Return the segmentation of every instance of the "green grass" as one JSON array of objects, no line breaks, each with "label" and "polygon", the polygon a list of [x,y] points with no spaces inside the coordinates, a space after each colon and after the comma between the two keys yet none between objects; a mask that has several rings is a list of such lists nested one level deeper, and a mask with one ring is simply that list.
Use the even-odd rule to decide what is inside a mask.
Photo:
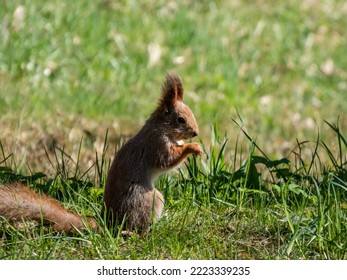
[{"label": "green grass", "polygon": [[[237,118],[237,109],[247,123],[247,127],[269,153],[279,153],[285,142],[295,147],[295,138],[312,139],[316,134],[315,120],[319,126],[325,120],[332,122],[341,114],[341,128],[346,129],[346,119],[343,113],[347,110],[344,94],[347,84],[345,47],[347,43],[344,32],[347,22],[345,2],[341,1],[330,1],[315,5],[308,1],[240,1],[122,1],[49,1],[38,0],[34,1],[5,1],[0,12],[1,25],[0,64],[0,107],[3,126],[20,127],[22,131],[41,128],[50,135],[77,125],[80,118],[87,120],[80,125],[100,137],[108,127],[112,135],[135,132],[132,124],[140,125],[155,106],[161,81],[167,71],[175,71],[182,77],[186,90],[186,101],[195,113],[202,129],[204,139],[209,139],[209,126],[216,121],[230,133],[229,138],[234,141],[232,119]],[[149,65],[150,56],[148,49],[152,43],[160,46],[161,56],[157,63]],[[24,19],[14,15],[20,4],[24,9]],[[92,121],[103,127],[104,131],[95,133]]]},{"label": "green grass", "polygon": [[[346,153],[347,142],[336,125],[328,124],[334,133],[340,148],[336,153],[318,138],[312,150],[312,161],[304,162],[300,155],[303,143],[299,143],[293,154],[294,162],[289,157],[276,160],[271,160],[241,127],[240,130],[249,140],[250,149],[244,153],[237,149],[232,164],[228,161],[227,140],[220,138],[214,129],[211,147],[205,147],[207,153],[200,159],[190,158],[185,168],[180,168],[178,174],[161,178],[156,185],[164,194],[166,201],[164,216],[145,236],[134,235],[125,238],[120,235],[120,231],[108,231],[100,215],[100,206],[102,202],[102,189],[104,185],[104,174],[108,168],[102,155],[98,163],[94,165],[96,172],[81,170],[77,164],[75,170],[67,170],[63,167],[57,169],[57,173],[54,179],[45,178],[40,172],[26,176],[17,174],[7,167],[0,167],[0,182],[21,181],[38,190],[43,190],[63,202],[66,207],[85,215],[96,216],[102,229],[98,232],[88,231],[70,235],[52,232],[49,228],[31,224],[21,224],[19,228],[3,220],[1,230],[0,259],[347,259],[347,220],[346,209],[347,183],[346,161],[340,156]],[[328,153],[331,159],[329,168],[321,163],[319,159],[321,153]],[[87,178],[86,173],[95,173],[93,180]]]},{"label": "green grass", "polygon": [[[65,206],[84,214],[98,216],[106,172],[116,148],[138,129],[155,106],[161,83],[167,71],[174,71],[182,77],[185,90],[185,101],[192,108],[200,127],[200,138],[207,151],[202,159],[192,160],[177,173],[162,178],[156,183],[166,197],[165,215],[147,237],[113,238],[106,229],[99,233],[88,232],[72,236],[54,233],[48,229],[29,224],[19,230],[3,221],[0,228],[0,259],[73,259],[77,258],[166,259],[209,258],[246,259],[346,259],[346,136],[347,127],[345,93],[347,87],[346,28],[347,24],[346,5],[343,1],[241,1],[65,1],[23,0],[2,2],[0,15],[0,181],[21,181],[62,201]],[[152,64],[153,49],[162,51],[160,58]]]}]

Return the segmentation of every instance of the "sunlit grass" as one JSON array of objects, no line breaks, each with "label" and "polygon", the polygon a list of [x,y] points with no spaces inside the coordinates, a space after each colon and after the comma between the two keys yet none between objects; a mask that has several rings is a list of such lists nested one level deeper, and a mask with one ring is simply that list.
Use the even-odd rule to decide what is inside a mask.
[{"label": "sunlit grass", "polygon": [[[347,246],[346,213],[347,175],[345,167],[346,161],[339,156],[346,153],[347,144],[337,125],[328,125],[335,133],[335,139],[341,143],[340,150],[334,151],[318,139],[312,152],[311,162],[300,157],[301,144],[293,154],[297,162],[292,161],[292,157],[271,160],[241,127],[239,131],[249,139],[249,149],[242,152],[246,155],[240,166],[232,164],[227,153],[228,141],[220,137],[216,131],[212,131],[213,139],[202,159],[191,158],[178,173],[162,177],[155,185],[164,193],[166,203],[163,217],[146,236],[133,235],[123,238],[119,231],[107,229],[100,214],[104,181],[105,173],[108,168],[103,162],[103,154],[99,158],[99,162],[93,166],[97,171],[90,169],[84,172],[76,162],[76,169],[69,170],[64,166],[59,167],[54,178],[46,178],[41,172],[25,176],[18,174],[6,166],[6,160],[0,170],[0,182],[20,181],[38,190],[43,190],[60,201],[67,207],[82,214],[96,216],[101,228],[96,232],[88,231],[70,235],[52,232],[49,228],[27,223],[18,226],[2,221],[0,258],[11,259],[77,259],[267,259],[345,259]],[[332,159],[332,165],[323,165],[318,158],[324,153],[329,153]],[[63,164],[68,161],[62,153],[57,159]],[[236,149],[236,158],[242,155],[241,150]]]},{"label": "sunlit grass", "polygon": [[[93,140],[103,138],[105,131],[109,128],[110,137],[133,133],[136,127],[140,126],[155,106],[163,77],[167,71],[175,71],[181,76],[186,90],[186,102],[193,110],[201,128],[201,139],[209,139],[209,125],[215,121],[229,133],[228,139],[236,141],[232,119],[237,118],[237,110],[241,114],[248,129],[268,153],[279,156],[296,145],[295,139],[313,139],[324,120],[332,122],[340,115],[341,128],[346,129],[346,121],[343,112],[347,110],[344,95],[347,85],[345,46],[346,6],[343,1],[332,1],[315,5],[313,1],[246,1],[127,1],[123,2],[103,1],[36,1],[6,1],[0,12],[1,23],[0,66],[0,101],[2,137],[11,144],[11,136],[21,143],[38,141],[36,134],[42,139],[47,135],[57,138],[66,145],[81,139],[70,132],[72,128],[80,134],[91,135]],[[328,140],[329,136],[321,129],[322,137]]]}]

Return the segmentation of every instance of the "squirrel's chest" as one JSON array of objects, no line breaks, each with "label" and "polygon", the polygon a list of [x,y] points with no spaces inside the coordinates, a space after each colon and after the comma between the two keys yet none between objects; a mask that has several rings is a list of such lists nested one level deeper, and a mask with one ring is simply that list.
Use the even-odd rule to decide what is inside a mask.
[{"label": "squirrel's chest", "polygon": [[157,149],[152,153],[156,156],[153,159],[152,163],[153,163],[150,170],[150,177],[152,182],[158,177],[169,171],[174,168],[170,165],[171,157],[171,151],[172,145],[170,142],[166,142],[165,145],[161,145],[161,149]]}]

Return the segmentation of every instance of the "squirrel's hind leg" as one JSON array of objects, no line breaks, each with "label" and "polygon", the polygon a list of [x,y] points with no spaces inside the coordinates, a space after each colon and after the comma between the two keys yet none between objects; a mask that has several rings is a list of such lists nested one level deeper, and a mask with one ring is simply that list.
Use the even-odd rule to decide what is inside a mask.
[{"label": "squirrel's hind leg", "polygon": [[157,189],[153,188],[152,190],[144,194],[144,201],[146,205],[146,208],[150,209],[149,217],[150,221],[156,222],[160,219],[164,206],[164,199],[162,195]]},{"label": "squirrel's hind leg", "polygon": [[159,220],[162,214],[164,206],[164,199],[161,193],[157,189],[153,188],[152,189],[144,192],[137,192],[136,197],[132,196],[129,202],[127,211],[128,219],[126,223],[126,227],[131,230],[136,229],[140,232],[146,232],[149,228],[151,224]]}]

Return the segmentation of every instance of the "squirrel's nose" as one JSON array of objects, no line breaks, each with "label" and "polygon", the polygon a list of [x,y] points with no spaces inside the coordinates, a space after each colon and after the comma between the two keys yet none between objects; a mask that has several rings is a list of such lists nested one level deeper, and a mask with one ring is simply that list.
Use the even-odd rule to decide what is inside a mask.
[{"label": "squirrel's nose", "polygon": [[198,135],[198,132],[194,131],[193,130],[192,136],[194,137]]}]

